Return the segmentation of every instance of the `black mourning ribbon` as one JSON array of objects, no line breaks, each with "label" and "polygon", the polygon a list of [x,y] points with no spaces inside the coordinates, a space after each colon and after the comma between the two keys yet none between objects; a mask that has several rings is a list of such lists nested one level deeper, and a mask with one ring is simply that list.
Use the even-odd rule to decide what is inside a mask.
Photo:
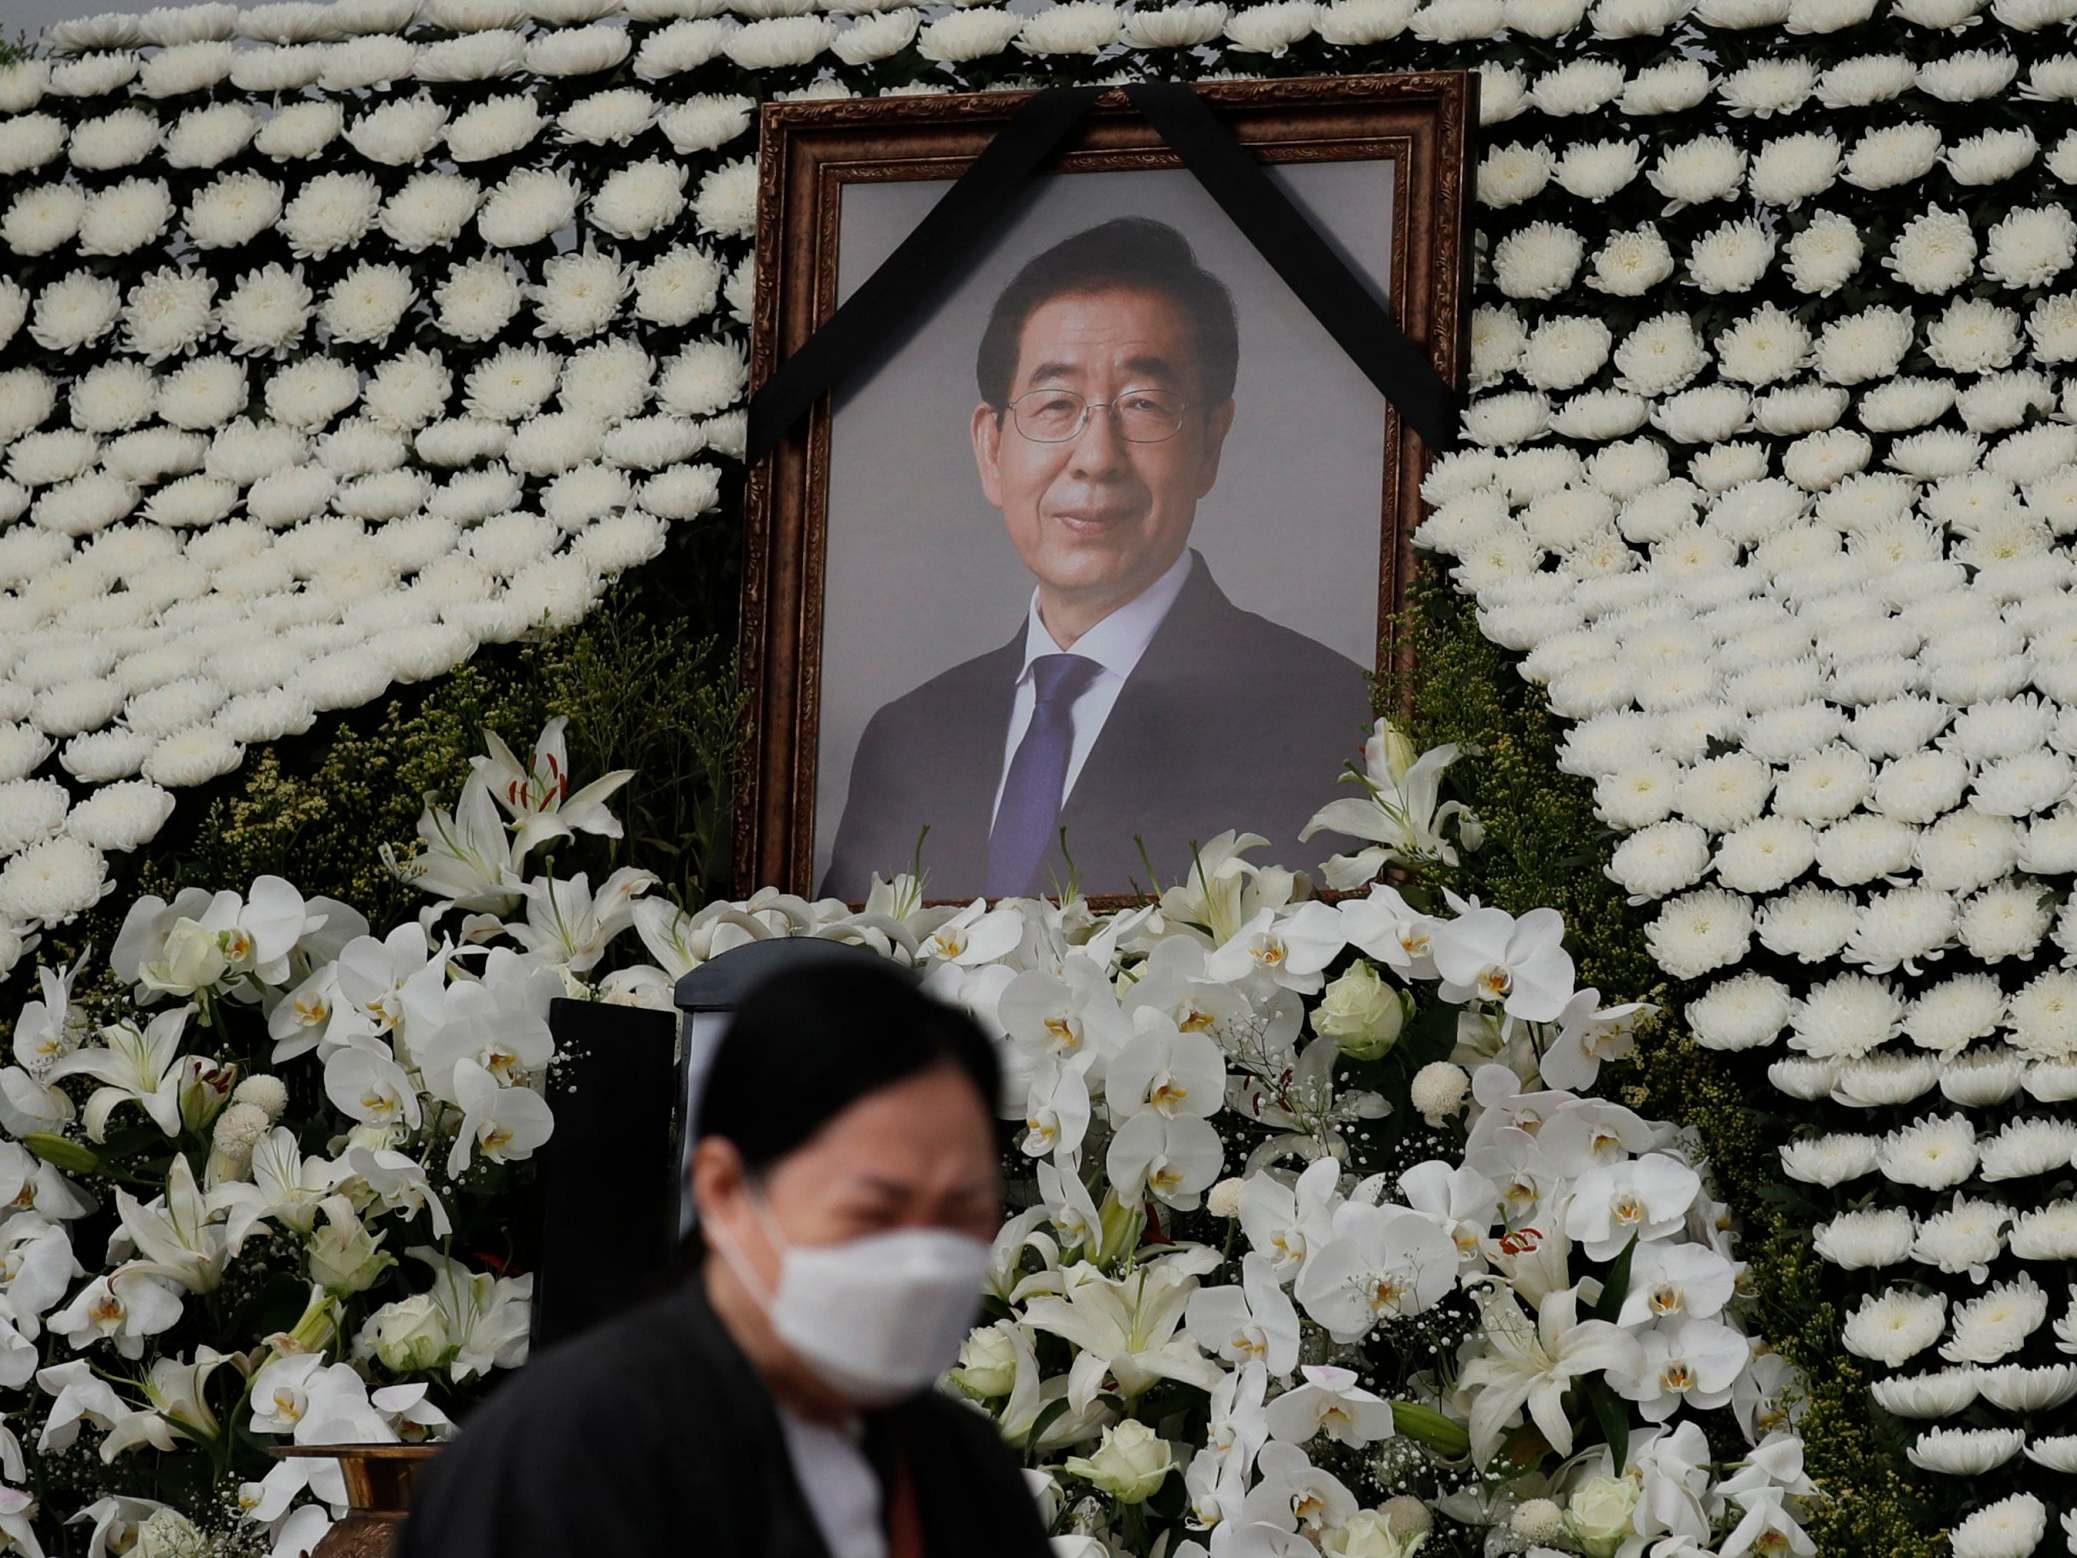
[{"label": "black mourning ribbon", "polygon": [[[1027,101],[901,244],[752,397],[748,413],[747,460],[760,462],[817,399],[837,388],[854,368],[905,335],[938,282],[956,273],[1040,167],[1067,139],[1105,88],[1077,87],[1043,89]],[[1179,83],[1134,83],[1123,90],[1203,187],[1357,366],[1434,452],[1447,451],[1457,442],[1459,411],[1455,394],[1348,266],[1193,89]]]}]

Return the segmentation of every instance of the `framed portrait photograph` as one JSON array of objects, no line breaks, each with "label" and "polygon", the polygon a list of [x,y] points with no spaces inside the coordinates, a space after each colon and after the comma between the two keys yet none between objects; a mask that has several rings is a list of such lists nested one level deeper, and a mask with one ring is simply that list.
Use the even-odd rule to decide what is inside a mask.
[{"label": "framed portrait photograph", "polygon": [[[814,406],[751,472],[747,496],[742,655],[753,725],[734,838],[739,884],[863,901],[872,879],[923,865],[934,902],[1079,890],[1101,904],[1180,880],[1197,845],[1230,828],[1264,836],[1273,860],[1301,862],[1298,832],[1327,800],[1370,727],[1370,679],[1396,652],[1384,634],[1403,596],[1426,453],[1420,437],[1143,115],[1108,92],[951,274],[930,278],[918,321]],[[1468,142],[1476,111],[1472,77],[1434,74],[1204,84],[1202,98],[1451,390],[1468,363]],[[761,385],[882,265],[1029,97],[1027,93],[773,103],[763,109],[752,384]]]}]

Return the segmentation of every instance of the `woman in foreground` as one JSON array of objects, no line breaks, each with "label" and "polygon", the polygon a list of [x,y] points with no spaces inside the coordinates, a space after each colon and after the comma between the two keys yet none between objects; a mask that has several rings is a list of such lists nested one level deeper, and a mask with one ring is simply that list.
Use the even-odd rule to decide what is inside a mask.
[{"label": "woman in foreground", "polygon": [[1019,1470],[988,1420],[931,1389],[972,1325],[999,1211],[993,1049],[970,1018],[925,996],[904,973],[861,958],[856,966],[821,964],[768,981],[746,998],[716,1050],[697,1109],[690,1171],[700,1253],[689,1281],[530,1364],[474,1417],[435,1463],[403,1536],[399,1558],[768,1558],[1041,1558],[1049,1548]]}]

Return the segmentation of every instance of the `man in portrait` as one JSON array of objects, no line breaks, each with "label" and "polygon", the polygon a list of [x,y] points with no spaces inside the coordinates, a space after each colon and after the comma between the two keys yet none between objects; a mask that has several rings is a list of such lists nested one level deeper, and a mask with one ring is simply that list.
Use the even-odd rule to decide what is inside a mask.
[{"label": "man in portrait", "polygon": [[[1265,835],[1272,860],[1301,865],[1297,833],[1326,800],[1369,724],[1363,669],[1311,637],[1235,606],[1189,540],[1198,505],[1213,489],[1235,413],[1238,331],[1231,295],[1170,225],[1123,217],[1069,236],[1026,264],[997,299],[976,356],[979,399],[968,428],[982,491],[1035,582],[1025,616],[1001,647],[955,666],[876,711],[861,737],[823,894],[861,900],[873,875],[907,868],[923,828],[932,897],[1031,895],[1067,885],[1070,859],[1083,891],[1098,895],[1151,886],[1139,840],[1165,884],[1188,872],[1190,846],[1231,828]],[[1308,514],[1255,515],[1297,554],[1307,545]]]}]

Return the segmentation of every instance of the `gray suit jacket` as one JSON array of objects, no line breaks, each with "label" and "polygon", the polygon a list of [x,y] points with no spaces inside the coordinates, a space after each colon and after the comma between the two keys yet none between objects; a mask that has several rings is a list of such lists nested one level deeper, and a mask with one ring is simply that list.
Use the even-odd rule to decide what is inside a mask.
[{"label": "gray suit jacket", "polygon": [[[1164,886],[1188,872],[1191,846],[1230,828],[1264,835],[1271,843],[1260,855],[1278,864],[1311,867],[1332,850],[1298,846],[1297,835],[1314,811],[1342,792],[1337,782],[1348,759],[1358,756],[1370,722],[1368,689],[1360,666],[1311,638],[1233,605],[1194,552],[1193,567],[1178,598],[1121,691],[1062,811],[1061,825],[1084,892],[1103,895],[1151,887],[1137,841],[1141,837]],[[1025,642],[1022,625],[1004,646],[953,668],[880,709],[868,723],[854,760],[846,805],[821,893],[856,901],[865,897],[873,871],[887,876],[910,867],[920,830],[930,825],[923,856],[933,899],[977,896],[986,871],[988,836]],[[1055,843],[1032,891],[1066,883],[1068,866]]]}]

